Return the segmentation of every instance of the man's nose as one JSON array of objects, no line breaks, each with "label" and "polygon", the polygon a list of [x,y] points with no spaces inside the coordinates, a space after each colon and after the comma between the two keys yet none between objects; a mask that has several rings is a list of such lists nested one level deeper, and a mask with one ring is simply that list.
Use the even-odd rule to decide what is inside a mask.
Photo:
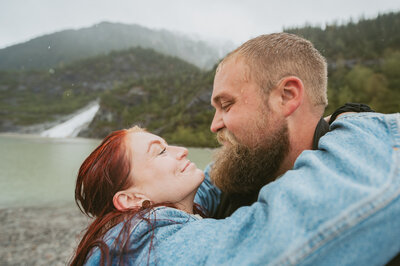
[{"label": "man's nose", "polygon": [[186,157],[188,154],[188,150],[184,147],[176,147],[177,149],[177,159],[179,159],[179,160]]},{"label": "man's nose", "polygon": [[224,128],[224,124],[222,118],[218,112],[216,111],[211,124],[210,129],[213,133],[215,133],[219,131],[220,129]]}]

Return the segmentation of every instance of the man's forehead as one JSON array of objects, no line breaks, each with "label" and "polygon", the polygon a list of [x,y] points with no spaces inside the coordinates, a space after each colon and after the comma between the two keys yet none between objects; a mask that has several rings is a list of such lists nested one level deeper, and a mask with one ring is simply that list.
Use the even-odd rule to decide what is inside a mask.
[{"label": "man's forehead", "polygon": [[218,69],[215,76],[213,90],[211,98],[211,102],[217,102],[221,98],[225,97],[229,97],[236,93],[241,93],[234,90],[240,88],[242,91],[245,86],[244,85],[250,81],[249,74],[249,67],[241,60],[234,60],[230,59],[222,64]]},{"label": "man's forehead", "polygon": [[222,98],[231,97],[234,92],[231,88],[230,84],[222,83],[216,83],[215,81],[214,85],[213,90],[211,97],[211,103],[218,103],[221,99]]}]

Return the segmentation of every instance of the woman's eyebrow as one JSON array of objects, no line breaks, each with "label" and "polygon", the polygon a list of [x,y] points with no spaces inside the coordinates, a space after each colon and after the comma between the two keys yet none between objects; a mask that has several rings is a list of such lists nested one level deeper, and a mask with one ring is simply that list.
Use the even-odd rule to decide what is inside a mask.
[{"label": "woman's eyebrow", "polygon": [[160,144],[161,146],[161,141],[159,140],[154,140],[150,141],[150,142],[148,146],[147,151],[148,152],[149,152],[152,145],[155,144]]}]

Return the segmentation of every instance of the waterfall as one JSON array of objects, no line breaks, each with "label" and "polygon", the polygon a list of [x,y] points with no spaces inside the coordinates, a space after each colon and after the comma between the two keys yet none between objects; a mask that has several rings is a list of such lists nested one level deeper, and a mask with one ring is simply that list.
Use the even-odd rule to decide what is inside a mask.
[{"label": "waterfall", "polygon": [[51,128],[41,132],[41,136],[54,138],[75,137],[78,135],[81,130],[86,128],[90,123],[99,109],[100,106],[98,102],[94,103],[96,104],[92,103],[82,109],[74,116],[68,120]]}]

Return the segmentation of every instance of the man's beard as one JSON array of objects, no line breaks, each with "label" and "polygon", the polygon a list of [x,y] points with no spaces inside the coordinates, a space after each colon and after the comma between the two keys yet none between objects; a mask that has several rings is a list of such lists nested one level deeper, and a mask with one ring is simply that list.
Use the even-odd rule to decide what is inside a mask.
[{"label": "man's beard", "polygon": [[277,178],[277,173],[282,163],[289,151],[289,137],[287,124],[283,123],[278,130],[268,135],[263,136],[263,141],[257,147],[252,148],[239,144],[231,134],[225,130],[220,132],[218,137],[220,142],[228,141],[231,145],[225,145],[215,154],[215,162],[210,173],[211,178],[217,187],[219,187],[223,192],[230,193],[248,194],[257,192],[265,185],[273,181]]}]

